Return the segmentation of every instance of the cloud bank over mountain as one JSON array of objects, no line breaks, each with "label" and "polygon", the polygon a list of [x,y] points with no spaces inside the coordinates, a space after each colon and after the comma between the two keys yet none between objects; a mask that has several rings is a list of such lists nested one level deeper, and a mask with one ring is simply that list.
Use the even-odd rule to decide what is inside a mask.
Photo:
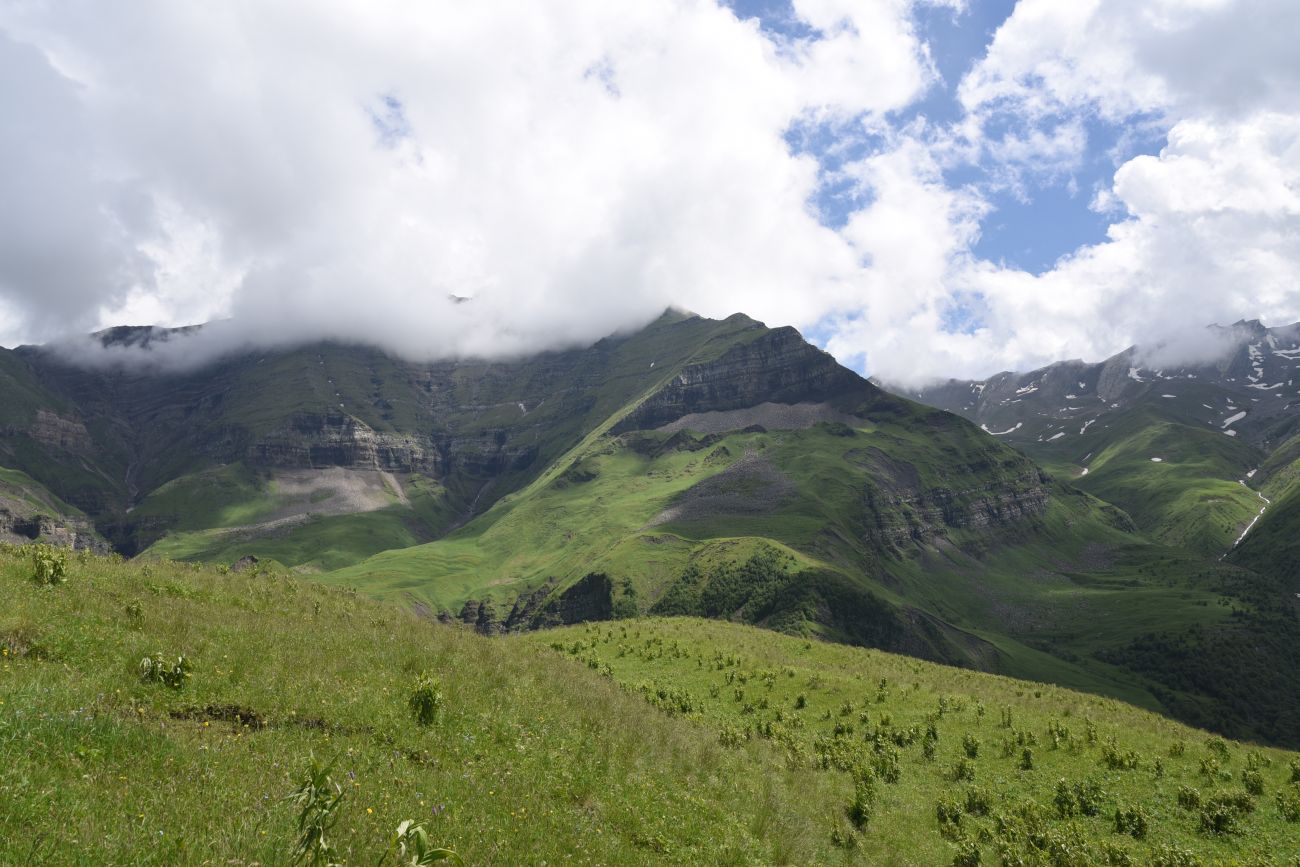
[{"label": "cloud bank over mountain", "polygon": [[[184,354],[327,337],[375,342],[410,357],[512,354],[581,343],[644,323],[670,304],[714,316],[743,311],[773,324],[794,324],[850,365],[899,381],[1035,366],[1060,357],[1100,357],[1136,341],[1172,340],[1211,321],[1260,316],[1273,325],[1300,315],[1300,63],[1284,38],[1300,29],[1300,10],[1285,0],[1161,0],[1151,3],[1021,1],[956,77],[924,22],[937,18],[976,28],[977,13],[958,0],[799,0],[758,17],[712,0],[558,0],[549,4],[365,2],[176,4],[159,0],[128,5],[8,3],[0,16],[0,344],[51,340],[113,324],[176,324],[231,318]],[[1046,189],[1068,189],[1107,230],[1037,269],[986,250],[988,230],[1013,199],[1029,201]],[[1101,154],[1110,164],[1100,181],[1080,169]]]}]

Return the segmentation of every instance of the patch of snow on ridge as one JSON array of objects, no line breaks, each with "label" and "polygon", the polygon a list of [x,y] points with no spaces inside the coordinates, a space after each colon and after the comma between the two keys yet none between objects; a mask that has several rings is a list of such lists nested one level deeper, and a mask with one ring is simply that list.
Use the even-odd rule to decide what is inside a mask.
[{"label": "patch of snow on ridge", "polygon": [[1229,437],[1237,437],[1237,431],[1233,430],[1227,430],[1222,432]]},{"label": "patch of snow on ridge", "polygon": [[1150,460],[1157,463],[1163,462],[1163,458],[1159,457],[1152,457]]},{"label": "patch of snow on ridge", "polygon": [[1240,411],[1227,419],[1222,423],[1222,427],[1226,428],[1234,424],[1248,415],[1247,411]]},{"label": "patch of snow on ridge", "polygon": [[1085,476],[1089,474],[1090,469],[1086,467],[1082,469],[1082,471],[1081,476]]},{"label": "patch of snow on ridge", "polygon": [[1162,394],[1161,397],[1167,399],[1171,399],[1176,398],[1176,396],[1172,394]]},{"label": "patch of snow on ridge", "polygon": [[1097,420],[1094,418],[1086,421],[1082,426],[1080,430],[1080,435],[1084,434],[1090,425],[1091,425]]},{"label": "patch of snow on ridge", "polygon": [[981,429],[994,436],[1004,436],[1012,433],[1019,429],[1023,426],[1023,422],[1018,422],[1015,426],[1005,431],[998,432],[990,430],[986,425],[981,424]]},{"label": "patch of snow on ridge", "polygon": [[1134,367],[1130,367],[1128,373],[1129,378],[1138,382],[1146,382],[1139,374],[1141,368]]},{"label": "patch of snow on ridge", "polygon": [[1079,382],[1078,385],[1080,389],[1086,389],[1087,387],[1085,383],[1083,382]]},{"label": "patch of snow on ridge", "polygon": [[1048,438],[1048,442],[1054,441],[1067,435],[1063,430],[1062,432],[1059,432]]}]

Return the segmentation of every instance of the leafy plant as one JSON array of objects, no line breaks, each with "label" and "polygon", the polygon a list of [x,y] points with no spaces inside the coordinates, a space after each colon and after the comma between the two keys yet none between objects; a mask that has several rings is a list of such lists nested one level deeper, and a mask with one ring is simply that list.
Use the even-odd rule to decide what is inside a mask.
[{"label": "leafy plant", "polygon": [[[395,855],[396,863],[402,867],[424,867],[445,861],[463,865],[463,858],[452,849],[433,845],[423,825],[408,819],[403,821],[398,827],[390,853]],[[383,864],[384,858],[378,863]]]},{"label": "leafy plant", "polygon": [[341,867],[338,854],[330,840],[332,830],[339,818],[338,810],[344,795],[343,788],[330,777],[334,762],[322,767],[312,755],[307,774],[298,787],[286,798],[300,808],[297,822],[298,838],[291,855],[292,865],[306,864],[310,867]]},{"label": "leafy plant", "polygon": [[963,738],[962,744],[965,755],[971,759],[976,759],[979,753],[981,742],[979,738],[972,734],[966,734]]},{"label": "leafy plant", "polygon": [[1253,812],[1256,804],[1247,792],[1218,792],[1204,801],[1200,811],[1199,821],[1200,829],[1204,833],[1216,835],[1235,834],[1241,831],[1241,822],[1247,814]]},{"label": "leafy plant", "polygon": [[1142,807],[1135,805],[1117,807],[1114,817],[1115,832],[1119,834],[1125,834],[1136,839],[1143,839],[1147,834],[1150,821],[1148,814]]},{"label": "leafy plant", "polygon": [[65,551],[43,544],[31,545],[32,577],[35,582],[44,586],[56,586],[65,582],[67,578],[67,560]]},{"label": "leafy plant", "polygon": [[440,679],[426,673],[420,676],[408,700],[408,705],[417,723],[422,726],[430,726],[435,722],[444,702]]},{"label": "leafy plant", "polygon": [[1278,791],[1275,797],[1278,809],[1283,818],[1289,822],[1300,822],[1300,783],[1293,782],[1283,789]]},{"label": "leafy plant", "polygon": [[151,656],[144,657],[140,662],[138,667],[141,681],[148,683],[160,683],[172,689],[180,690],[191,676],[193,667],[189,660],[183,655],[177,657],[176,662],[168,662],[161,653],[156,653]]}]

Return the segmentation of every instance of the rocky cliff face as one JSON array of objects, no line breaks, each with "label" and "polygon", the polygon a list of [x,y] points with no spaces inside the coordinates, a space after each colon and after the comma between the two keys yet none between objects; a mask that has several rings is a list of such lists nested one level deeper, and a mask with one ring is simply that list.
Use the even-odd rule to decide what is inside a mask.
[{"label": "rocky cliff face", "polygon": [[863,379],[840,365],[828,354],[807,343],[793,328],[770,329],[754,340],[735,345],[715,360],[687,365],[676,378],[646,400],[615,427],[616,433],[657,428],[692,413],[726,411],[747,408],[766,402],[789,403],[819,402],[853,391],[874,390]]},{"label": "rocky cliff face", "polygon": [[0,541],[23,543],[39,541],[48,544],[78,550],[87,550],[97,554],[107,554],[110,550],[109,546],[96,532],[88,520],[68,517],[55,517],[44,515],[24,515],[0,506]]},{"label": "rocky cliff face", "polygon": [[881,548],[897,548],[912,544],[926,544],[957,530],[993,532],[1013,529],[1044,515],[1050,499],[1049,480],[1029,461],[1012,459],[997,467],[982,463],[953,467],[952,477],[967,480],[965,485],[926,484],[914,467],[895,460],[877,449],[866,449],[854,456],[858,461],[872,470],[874,482],[863,491],[864,524],[868,539]]}]

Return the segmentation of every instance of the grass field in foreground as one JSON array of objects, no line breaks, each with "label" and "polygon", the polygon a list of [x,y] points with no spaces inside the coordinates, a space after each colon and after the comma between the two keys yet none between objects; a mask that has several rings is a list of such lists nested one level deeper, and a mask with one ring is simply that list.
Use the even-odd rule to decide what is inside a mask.
[{"label": "grass field in foreground", "polygon": [[[491,640],[284,574],[230,575],[180,564],[69,557],[66,582],[52,588],[34,582],[32,548],[0,548],[0,775],[0,863],[286,864],[296,836],[295,807],[284,799],[301,782],[312,757],[335,762],[332,776],[344,791],[332,837],[345,864],[375,864],[402,820],[413,819],[472,864],[946,864],[978,847],[987,864],[1008,834],[1029,863],[1092,864],[1103,852],[1117,864],[1290,864],[1300,826],[1284,820],[1276,798],[1296,796],[1290,764],[1300,756],[1217,740],[1113,701],[874,652],[799,640],[747,627],[698,620],[625,621]],[[1056,780],[1098,785],[1099,815],[1056,819]],[[1230,834],[1197,830],[1221,791],[1236,805],[1257,780],[1262,788]],[[192,672],[177,689],[141,679],[139,660],[152,654],[189,660]],[[439,677],[441,700],[433,725],[418,725],[407,704],[423,672]],[[970,782],[950,779],[963,763],[965,734],[979,739]],[[1114,833],[1114,809],[1129,809],[1124,822],[1146,824],[1144,839]],[[1203,807],[1178,807],[1182,787],[1198,790]],[[1035,844],[1078,854],[1051,863]],[[924,732],[932,724],[938,736],[930,761]]]}]

